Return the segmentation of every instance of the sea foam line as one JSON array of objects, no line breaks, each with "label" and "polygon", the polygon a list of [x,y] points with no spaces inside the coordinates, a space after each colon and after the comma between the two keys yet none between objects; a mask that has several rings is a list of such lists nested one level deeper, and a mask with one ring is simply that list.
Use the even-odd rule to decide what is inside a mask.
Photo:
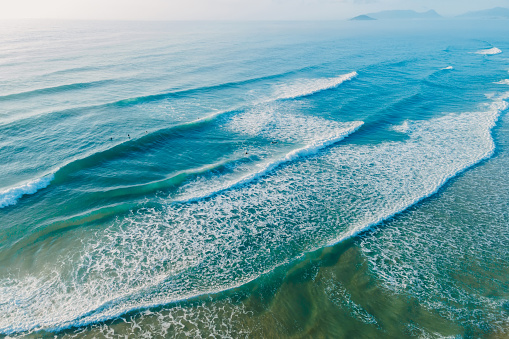
[{"label": "sea foam line", "polygon": [[54,174],[50,174],[33,180],[21,185],[0,192],[0,208],[16,204],[19,199],[24,195],[30,195],[35,193],[39,190],[47,187],[54,178]]},{"label": "sea foam line", "polygon": [[231,189],[237,188],[250,183],[266,175],[275,169],[280,166],[317,153],[321,150],[330,146],[340,141],[349,135],[357,131],[365,122],[360,121],[353,122],[351,127],[343,129],[339,132],[332,135],[325,139],[322,139],[298,149],[292,150],[283,157],[275,161],[264,165],[261,169],[254,173],[249,174],[236,181],[209,193],[183,200],[175,200],[174,203],[190,203],[209,198]]}]

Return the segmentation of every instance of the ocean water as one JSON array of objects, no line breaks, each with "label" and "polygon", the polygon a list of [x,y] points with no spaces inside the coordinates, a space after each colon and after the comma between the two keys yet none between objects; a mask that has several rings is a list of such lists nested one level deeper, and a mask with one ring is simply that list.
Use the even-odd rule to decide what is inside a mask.
[{"label": "ocean water", "polygon": [[264,22],[258,23],[7,21],[0,24],[0,336],[37,338],[154,337],[423,337],[500,338],[509,336],[509,183],[509,118],[505,116],[509,97],[509,27],[505,21],[425,20],[393,22]]}]

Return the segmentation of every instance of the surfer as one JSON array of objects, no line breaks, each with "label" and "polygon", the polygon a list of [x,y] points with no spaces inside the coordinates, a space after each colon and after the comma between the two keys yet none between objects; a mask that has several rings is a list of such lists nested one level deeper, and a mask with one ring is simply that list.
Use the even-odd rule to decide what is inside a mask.
[{"label": "surfer", "polygon": [[128,133],[128,137],[130,140],[130,135]]}]

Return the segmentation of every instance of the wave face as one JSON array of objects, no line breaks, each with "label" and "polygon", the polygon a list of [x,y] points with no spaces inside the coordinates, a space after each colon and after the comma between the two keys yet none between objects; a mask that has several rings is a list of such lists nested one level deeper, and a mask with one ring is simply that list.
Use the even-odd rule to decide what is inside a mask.
[{"label": "wave face", "polygon": [[[489,247],[479,225],[507,224],[503,208],[493,207],[479,223],[467,202],[473,194],[453,192],[449,199],[458,206],[455,211],[437,208],[442,224],[450,224],[456,239],[434,232],[433,217],[420,210],[430,202],[442,207],[442,196],[471,173],[500,162],[495,170],[499,182],[506,182],[507,145],[499,142],[507,132],[499,117],[507,108],[507,60],[502,57],[479,57],[503,50],[508,25],[490,23],[472,38],[467,23],[442,20],[408,27],[403,23],[376,23],[362,28],[355,23],[263,23],[249,24],[129,23],[71,23],[33,27],[0,25],[0,68],[3,79],[0,85],[0,185],[0,335],[37,337],[138,336],[149,332],[178,337],[267,337],[308,336],[316,328],[316,336],[337,337],[352,323],[370,332],[401,338],[411,325],[422,326],[435,322],[420,317],[435,306],[460,300],[456,306],[439,308],[448,315],[441,335],[472,333],[471,328],[501,328],[498,316],[477,325],[464,321],[473,314],[453,307],[476,305],[490,312],[505,307],[504,301],[483,302],[504,293],[503,273],[496,275],[501,282],[480,297],[454,298],[456,267],[463,267],[468,250],[473,247],[489,268],[507,261],[507,246]],[[376,296],[368,308],[363,301],[377,291],[386,291],[423,302],[401,306]],[[447,238],[451,256],[438,248],[428,251],[429,244],[439,244]],[[424,217],[414,222],[399,222],[414,213]],[[434,260],[430,275],[421,276],[429,260]],[[406,313],[387,322],[380,314],[398,314]],[[471,278],[457,283],[478,289]],[[412,247],[412,233],[425,241]],[[323,313],[342,323],[324,323]],[[364,290],[364,282],[363,274],[374,289]],[[243,325],[232,330],[233,317]],[[273,320],[258,321],[260,312]],[[489,280],[491,273],[483,271],[481,280]]]}]

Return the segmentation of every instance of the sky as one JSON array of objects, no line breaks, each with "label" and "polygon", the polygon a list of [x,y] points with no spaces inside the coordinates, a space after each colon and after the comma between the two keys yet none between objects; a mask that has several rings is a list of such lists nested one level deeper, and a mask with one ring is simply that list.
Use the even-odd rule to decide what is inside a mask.
[{"label": "sky", "polygon": [[424,11],[432,9],[445,16],[453,16],[469,11],[498,7],[509,7],[509,0],[0,0],[0,19],[42,18],[53,19],[114,20],[327,20],[346,19],[360,14],[390,9],[412,9],[418,11]]}]

